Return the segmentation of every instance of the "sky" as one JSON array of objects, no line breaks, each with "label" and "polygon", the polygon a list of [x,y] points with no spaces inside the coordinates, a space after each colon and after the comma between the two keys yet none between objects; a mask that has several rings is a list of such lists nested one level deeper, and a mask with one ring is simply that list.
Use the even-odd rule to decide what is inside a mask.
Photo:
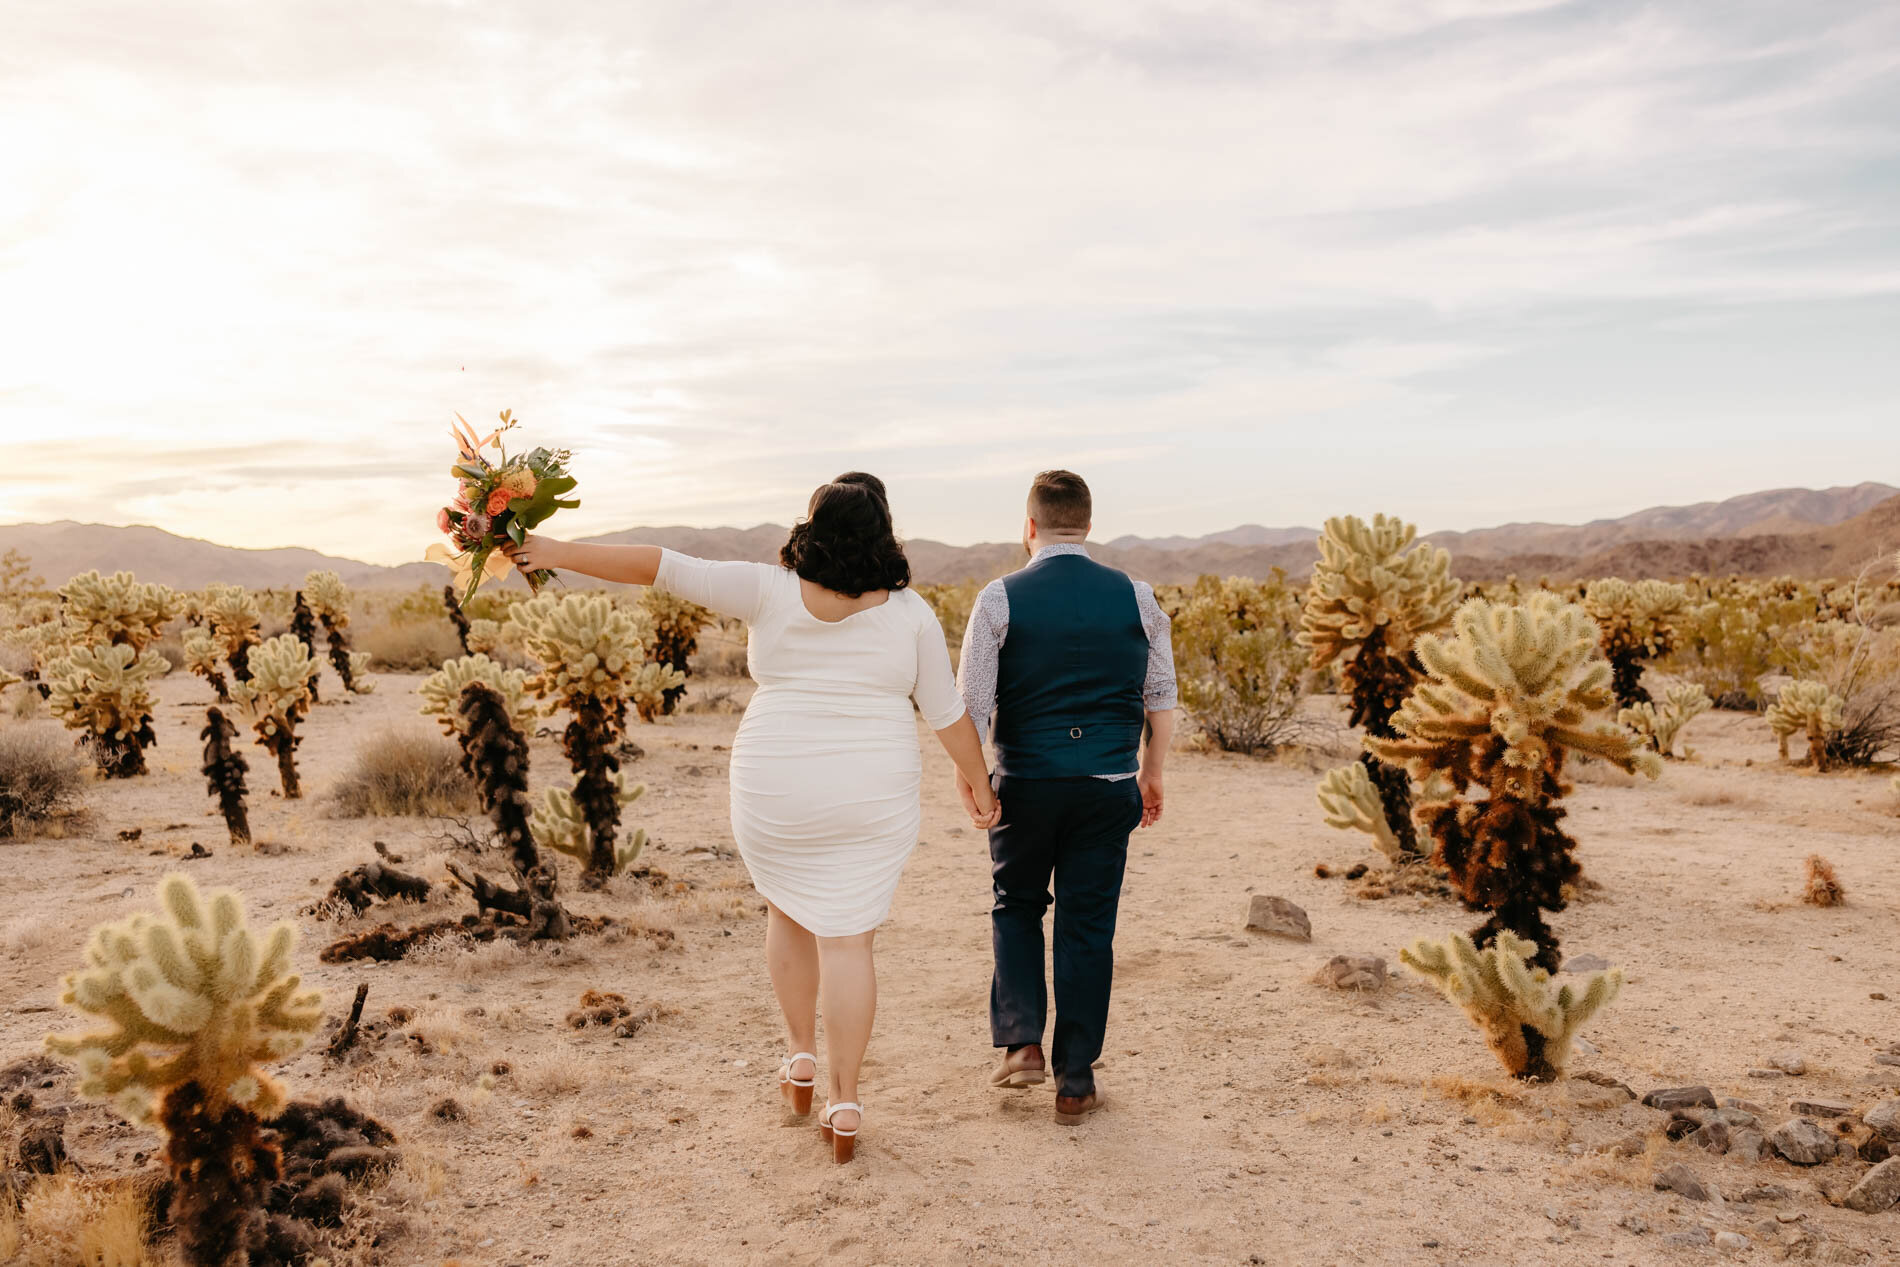
[{"label": "sky", "polygon": [[546,526],[563,538],[650,524],[790,523],[815,485],[854,467],[887,479],[902,533],[956,543],[1014,539],[1032,473],[1058,464],[1082,472],[1096,492],[1096,535],[1198,533],[1386,511],[1436,531],[1527,519],[1570,522],[1775,487],[1900,480],[1900,7],[1889,0],[1272,0],[405,2],[11,0],[0,55],[0,521],[143,523],[232,545],[302,545],[385,564],[420,558],[452,486],[449,420],[515,411],[524,443],[571,448],[582,504]]}]

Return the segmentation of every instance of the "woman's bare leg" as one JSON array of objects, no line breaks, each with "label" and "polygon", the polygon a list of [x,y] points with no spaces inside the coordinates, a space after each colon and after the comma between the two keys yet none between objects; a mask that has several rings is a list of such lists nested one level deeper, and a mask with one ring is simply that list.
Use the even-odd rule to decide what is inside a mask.
[{"label": "woman's bare leg", "polygon": [[[876,994],[872,931],[849,937],[816,937],[820,974],[820,988],[826,1025],[830,1102],[835,1103],[858,1102],[858,1075],[871,1032],[875,1010]],[[857,1129],[861,1115],[849,1110],[834,1115],[833,1124],[847,1131]]]},{"label": "woman's bare leg", "polygon": [[[785,1021],[789,1052],[816,1052],[816,1013],[820,982],[820,961],[818,943],[814,935],[769,901],[766,947],[769,974]],[[815,1077],[816,1070],[802,1060],[793,1063],[791,1077],[802,1079]]]}]

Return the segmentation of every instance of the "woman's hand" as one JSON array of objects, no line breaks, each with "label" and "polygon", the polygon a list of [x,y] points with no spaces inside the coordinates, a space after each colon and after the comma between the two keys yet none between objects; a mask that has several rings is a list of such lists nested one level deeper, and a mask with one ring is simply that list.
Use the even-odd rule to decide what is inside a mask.
[{"label": "woman's hand", "polygon": [[959,797],[975,828],[986,831],[1000,820],[1000,804],[986,782],[979,786],[973,786],[959,768],[956,775],[956,783]]},{"label": "woman's hand", "polygon": [[542,569],[553,569],[562,567],[560,551],[567,543],[537,534],[526,533],[522,544],[517,545],[505,538],[497,547],[524,573]]}]

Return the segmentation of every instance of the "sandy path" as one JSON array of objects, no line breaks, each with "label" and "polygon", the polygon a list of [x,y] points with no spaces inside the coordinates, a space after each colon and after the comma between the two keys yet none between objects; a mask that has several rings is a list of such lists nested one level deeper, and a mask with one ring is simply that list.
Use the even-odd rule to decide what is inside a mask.
[{"label": "sandy path", "polygon": [[[923,840],[880,939],[881,1012],[863,1085],[869,1116],[856,1165],[832,1166],[812,1124],[785,1125],[771,1081],[781,1039],[759,948],[764,923],[728,845],[724,750],[737,719],[712,713],[639,729],[652,863],[697,886],[686,898],[574,895],[569,905],[677,930],[669,951],[637,937],[579,943],[556,952],[488,948],[377,968],[315,964],[336,927],[305,918],[304,961],[339,1009],[357,980],[371,981],[371,1013],[405,1003],[429,1050],[398,1034],[364,1064],[330,1071],[307,1052],[288,1071],[298,1090],[341,1089],[395,1127],[411,1157],[383,1197],[402,1234],[364,1257],[379,1262],[546,1263],[1056,1263],[1649,1263],[1709,1254],[1664,1239],[1703,1228],[1744,1232],[1764,1259],[1798,1230],[1825,1261],[1891,1261],[1900,1251],[1900,1212],[1870,1217],[1830,1207],[1814,1190],[1851,1170],[1738,1163],[1667,1145],[1727,1197],[1766,1182],[1791,1190],[1779,1201],[1700,1203],[1651,1190],[1643,1163],[1605,1160],[1588,1150],[1662,1118],[1584,1082],[1532,1088],[1510,1085],[1456,1009],[1403,976],[1380,994],[1346,997],[1308,984],[1312,969],[1335,952],[1394,953],[1408,939],[1477,922],[1445,901],[1358,901],[1311,867],[1364,856],[1318,820],[1310,760],[1176,754],[1165,822],[1135,838],[1123,905],[1114,1013],[1101,1078],[1112,1108],[1074,1130],[1052,1121],[1049,1088],[1002,1094],[987,1087],[988,855],[953,803],[947,762],[929,744]],[[1601,895],[1555,917],[1568,953],[1596,952],[1628,968],[1625,997],[1587,1033],[1600,1052],[1578,1059],[1638,1088],[1698,1080],[1762,1104],[1772,1125],[1795,1090],[1865,1103],[1900,1086],[1900,1069],[1873,1064],[1872,1052],[1900,1039],[1900,822],[1883,777],[1810,775],[1773,768],[1774,742],[1754,718],[1711,713],[1689,728],[1700,757],[1653,786],[1600,775],[1578,786],[1571,823]],[[433,877],[441,868],[408,820],[328,820],[317,805],[254,797],[257,831],[291,848],[271,858],[224,848],[194,765],[204,685],[176,674],[165,682],[154,776],[93,789],[94,825],[83,835],[0,845],[10,914],[0,930],[0,1063],[33,1052],[88,924],[146,903],[152,884],[194,837],[217,855],[188,865],[203,883],[234,883],[271,916],[289,915],[380,837]],[[301,749],[307,787],[320,796],[368,729],[409,718],[414,678],[383,674],[376,694],[318,708]],[[590,985],[679,1009],[628,1040],[566,1029],[560,1019]],[[70,1131],[75,1153],[94,1167],[125,1163],[154,1140],[87,1108]],[[1285,894],[1312,914],[1310,945],[1244,932],[1251,891]],[[1852,902],[1832,911],[1792,904],[1804,854],[1818,849],[1837,864]],[[1807,1055],[1806,1077],[1767,1083],[1745,1073],[1788,1045]],[[561,770],[546,738],[535,742],[536,786]],[[456,1122],[426,1113],[445,1094],[465,1110]],[[264,754],[254,749],[253,789],[267,785]],[[511,1069],[485,1089],[481,1076],[499,1059]]]}]

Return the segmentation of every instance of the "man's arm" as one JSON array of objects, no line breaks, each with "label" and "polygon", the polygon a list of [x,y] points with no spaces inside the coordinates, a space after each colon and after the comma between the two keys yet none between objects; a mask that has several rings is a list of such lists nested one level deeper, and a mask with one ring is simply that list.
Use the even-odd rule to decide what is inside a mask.
[{"label": "man's arm", "polygon": [[1154,597],[1152,586],[1137,582],[1137,597],[1149,643],[1149,660],[1142,694],[1148,726],[1139,761],[1137,782],[1144,803],[1140,826],[1146,828],[1159,820],[1163,810],[1163,777],[1166,757],[1173,737],[1178,693],[1171,638],[1171,622]]},{"label": "man's arm", "polygon": [[[1000,650],[1008,625],[1007,594],[1000,582],[993,582],[979,593],[967,623],[959,659],[958,683],[968,715],[976,729],[979,743],[988,738],[995,707]],[[974,819],[979,816],[973,789],[959,769],[956,775],[956,785],[961,800]]]}]

